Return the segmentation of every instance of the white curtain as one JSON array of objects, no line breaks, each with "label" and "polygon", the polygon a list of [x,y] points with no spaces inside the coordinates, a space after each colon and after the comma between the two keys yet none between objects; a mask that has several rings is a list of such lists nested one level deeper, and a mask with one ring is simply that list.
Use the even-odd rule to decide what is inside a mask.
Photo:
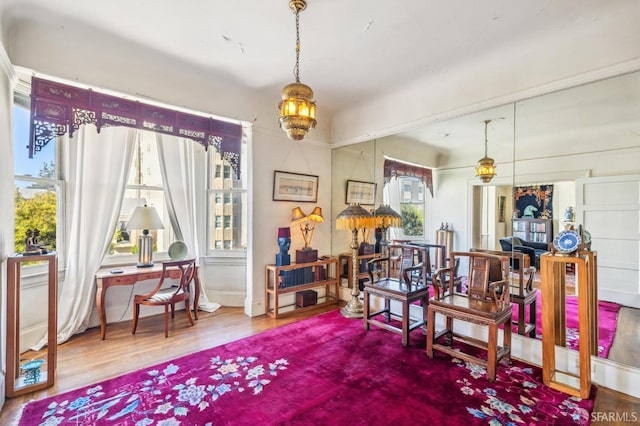
[{"label": "white curtain", "polygon": [[[65,245],[67,249],[65,267],[65,278],[59,290],[58,333],[57,340],[59,344],[69,339],[72,335],[86,330],[92,309],[95,305],[95,288],[94,277],[99,268],[111,242],[120,212],[132,156],[136,130],[119,127],[103,128],[99,135],[93,125],[80,126],[73,137],[64,143],[63,177],[67,184],[65,191]],[[39,343],[39,347],[46,345],[46,337]]]},{"label": "white curtain", "polygon": [[[199,235],[205,235],[206,229],[199,229],[196,215],[197,209],[196,197],[200,194],[206,194],[205,187],[198,190],[195,170],[206,170],[207,154],[195,142],[172,136],[157,134],[157,145],[166,203],[172,226],[178,240],[182,240],[187,247],[191,256],[196,258],[197,264],[199,259]],[[200,299],[198,303],[199,309],[209,312],[213,312],[220,308],[220,304],[209,301],[201,281]]]},{"label": "white curtain", "polygon": [[[398,213],[401,211],[400,204],[400,194],[399,181],[397,177],[392,177],[389,182],[384,185],[383,190],[383,202],[388,205]],[[392,227],[388,229],[389,234],[388,238],[389,243],[395,239],[403,239],[404,237],[402,230],[402,228],[394,228]]]}]

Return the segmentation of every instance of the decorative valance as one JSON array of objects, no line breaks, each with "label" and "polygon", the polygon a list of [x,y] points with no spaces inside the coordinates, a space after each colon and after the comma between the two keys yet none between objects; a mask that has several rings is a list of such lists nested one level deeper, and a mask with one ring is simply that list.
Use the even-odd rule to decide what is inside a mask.
[{"label": "decorative valance", "polygon": [[414,165],[391,159],[384,159],[384,183],[385,185],[390,181],[392,177],[413,177],[421,179],[428,188],[433,198],[432,169],[420,166]]},{"label": "decorative valance", "polygon": [[82,124],[94,124],[99,132],[104,126],[124,126],[187,138],[198,142],[206,149],[212,145],[231,166],[239,179],[242,125],[202,116],[181,112],[96,92],[92,90],[67,85],[34,77],[32,81],[31,102],[31,131],[28,149],[30,158],[54,138],[64,135],[68,132],[70,137]]}]

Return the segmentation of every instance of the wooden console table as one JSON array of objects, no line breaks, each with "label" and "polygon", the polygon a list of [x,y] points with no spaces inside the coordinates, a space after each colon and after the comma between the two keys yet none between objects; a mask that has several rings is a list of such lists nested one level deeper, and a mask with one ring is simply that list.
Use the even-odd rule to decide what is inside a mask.
[{"label": "wooden console table", "polygon": [[[162,274],[162,264],[159,263],[147,268],[139,268],[135,266],[128,266],[116,269],[123,271],[120,273],[111,273],[114,268],[99,270],[96,274],[96,283],[97,287],[96,296],[96,304],[100,322],[102,340],[106,339],[106,330],[107,322],[105,308],[105,302],[106,290],[112,286],[132,286],[137,282],[152,279],[159,279]],[[200,285],[198,269],[196,266],[196,272],[194,276],[195,289],[194,292],[194,316],[197,321],[197,311],[200,294]],[[179,278],[179,271],[170,271],[170,278]]]}]

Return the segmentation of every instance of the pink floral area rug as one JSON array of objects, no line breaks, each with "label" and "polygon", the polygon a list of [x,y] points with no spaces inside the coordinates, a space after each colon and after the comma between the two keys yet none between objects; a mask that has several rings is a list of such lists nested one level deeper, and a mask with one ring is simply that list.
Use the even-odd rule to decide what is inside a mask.
[{"label": "pink floral area rug", "polygon": [[362,321],[342,317],[338,310],[287,325],[247,338],[192,354],[66,393],[29,403],[23,409],[18,425],[337,425],[341,424],[434,425],[479,425],[588,424],[594,399],[580,400],[542,385],[541,369],[513,360],[509,366],[500,365],[495,383],[487,382],[485,368],[439,353],[431,360],[425,354],[425,337],[419,329],[412,332],[410,346],[402,347],[400,335],[377,327],[365,332]]},{"label": "pink floral area rug", "polygon": [[[612,302],[602,301],[598,301],[598,353],[600,357],[607,358],[613,342],[617,328],[618,315],[621,307],[620,305]],[[578,350],[579,346],[578,321],[578,300],[576,296],[568,295],[566,299],[565,307],[567,348]],[[536,338],[542,340],[542,322],[541,311],[542,307],[541,292],[537,291],[536,314]],[[518,305],[514,305],[513,323],[517,325],[518,315]],[[528,307],[525,314],[527,319],[529,317]]]}]

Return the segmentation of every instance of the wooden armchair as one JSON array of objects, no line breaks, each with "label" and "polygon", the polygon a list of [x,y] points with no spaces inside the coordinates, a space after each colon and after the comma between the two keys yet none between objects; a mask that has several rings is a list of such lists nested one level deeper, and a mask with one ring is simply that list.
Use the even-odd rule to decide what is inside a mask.
[{"label": "wooden armchair", "polygon": [[[428,287],[428,280],[426,280],[427,266],[425,262],[415,263],[417,259],[426,259],[425,248],[411,245],[397,245],[393,244],[389,246],[388,256],[368,261],[368,271],[370,280],[364,283],[363,298],[363,314],[365,330],[369,330],[371,324],[402,334],[402,344],[406,347],[409,343],[409,335],[411,331],[426,324],[426,307],[429,298]],[[419,300],[422,305],[422,318],[418,320],[410,318],[410,304]],[[384,305],[381,309],[371,312],[371,296],[377,296],[384,300]],[[399,278],[394,275],[394,257],[393,253],[400,253],[400,265]],[[401,303],[401,313],[392,312],[391,300]],[[395,326],[391,321],[393,319],[402,321],[400,327]],[[376,319],[379,315],[384,315],[384,321]]]},{"label": "wooden armchair", "polygon": [[[193,327],[194,323],[191,313],[190,302],[190,289],[191,283],[194,279],[196,271],[195,259],[188,260],[165,262],[162,264],[163,270],[162,275],[154,289],[148,293],[134,296],[132,334],[136,332],[139,317],[140,305],[155,306],[164,306],[164,318],[165,338],[168,338],[168,314],[169,306],[171,309],[171,317],[174,318],[175,310],[175,303],[184,302],[187,316],[190,323]],[[177,270],[179,274],[177,284],[170,287],[162,287],[166,279],[175,274]]]},{"label": "wooden armchair", "polygon": [[[464,293],[456,291],[453,280],[445,278],[454,274],[454,266],[439,269],[434,274],[433,283],[435,294],[428,304],[427,333],[427,355],[432,359],[434,349],[464,360],[486,366],[488,381],[495,381],[497,363],[502,359],[509,363],[511,348],[511,338],[512,306],[510,300],[510,294],[508,257],[476,252],[452,252],[450,265],[454,265],[456,260],[460,258],[460,264],[468,263],[469,267],[467,287]],[[482,340],[454,332],[453,318],[488,327],[488,340]],[[455,339],[487,351],[486,359],[456,350],[451,345]],[[435,318],[436,312],[446,317],[446,328],[436,333]],[[504,326],[502,347],[498,346],[498,328]],[[442,344],[437,341],[445,335],[448,344]],[[498,275],[501,279],[492,282],[489,277]]]},{"label": "wooden armchair", "polygon": [[[537,301],[537,291],[533,286],[533,281],[536,270],[536,268],[530,265],[530,255],[519,251],[506,252],[473,248],[469,251],[473,251],[497,255],[506,256],[510,259],[510,272],[509,276],[510,284],[510,301],[518,305],[518,334],[535,338],[536,334],[537,313],[536,309]],[[527,322],[526,311],[527,305],[529,308],[529,319]],[[499,278],[490,276],[490,280]]]}]

